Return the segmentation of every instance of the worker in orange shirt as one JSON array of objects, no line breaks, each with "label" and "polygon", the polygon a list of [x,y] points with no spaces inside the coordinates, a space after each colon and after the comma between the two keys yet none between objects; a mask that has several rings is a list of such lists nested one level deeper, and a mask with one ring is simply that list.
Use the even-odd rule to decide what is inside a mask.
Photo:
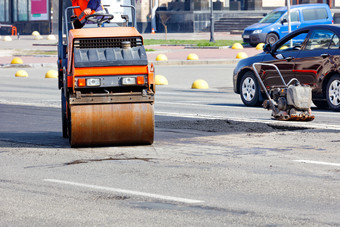
[{"label": "worker in orange shirt", "polygon": [[[101,0],[72,0],[72,5],[75,6],[80,6],[80,8],[74,9],[74,11],[78,18],[78,21],[75,21],[74,24],[76,28],[81,28],[84,24],[86,21],[85,22],[85,17],[92,14],[96,12],[99,12],[104,10],[103,6],[101,4]],[[79,23],[80,21],[80,25]]]}]

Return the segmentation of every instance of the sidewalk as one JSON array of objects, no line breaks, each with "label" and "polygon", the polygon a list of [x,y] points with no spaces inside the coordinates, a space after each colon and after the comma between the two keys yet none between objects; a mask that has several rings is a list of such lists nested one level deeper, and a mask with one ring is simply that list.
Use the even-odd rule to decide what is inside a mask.
[{"label": "sidewalk", "polygon": [[[197,48],[181,46],[157,45],[152,45],[145,48],[154,50],[147,52],[149,61],[158,64],[172,64],[176,65],[189,64],[233,64],[237,62],[236,55],[240,52],[245,52],[249,57],[262,52],[252,47],[246,47],[241,50],[234,50],[228,47],[223,47],[219,48],[209,47]],[[43,66],[47,64],[56,65],[57,59],[57,40],[47,40],[45,35],[43,40],[34,40],[34,36],[21,36],[19,41],[17,37],[13,37],[13,41],[10,42],[0,41],[0,65],[4,66],[10,63],[13,57],[19,57],[23,60],[24,64],[31,65],[39,65]],[[210,33],[170,33],[166,36],[170,39],[188,39],[186,40],[210,39]],[[228,40],[241,40],[240,35],[231,35],[227,33],[220,33],[216,32],[214,35],[215,40],[223,39]],[[145,39],[164,39],[165,33],[159,34],[142,34]],[[168,58],[168,62],[156,62],[155,60],[158,54],[165,54]],[[199,56],[199,61],[193,61],[185,60],[190,53],[194,53]]]}]

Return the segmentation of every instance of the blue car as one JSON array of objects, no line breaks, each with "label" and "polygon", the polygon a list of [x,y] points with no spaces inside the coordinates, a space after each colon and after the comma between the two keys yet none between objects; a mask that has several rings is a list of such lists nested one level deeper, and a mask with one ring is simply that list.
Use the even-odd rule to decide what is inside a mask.
[{"label": "blue car", "polygon": [[[257,23],[247,27],[242,34],[243,42],[248,43],[253,46],[255,46],[259,43],[267,43],[273,44],[280,39],[287,35],[288,33],[287,7],[282,7],[274,10],[268,14],[261,20]],[[328,5],[326,4],[303,4],[299,5],[295,5],[291,6],[291,31],[307,26],[311,25],[328,24],[333,24],[333,19],[332,14]]]}]

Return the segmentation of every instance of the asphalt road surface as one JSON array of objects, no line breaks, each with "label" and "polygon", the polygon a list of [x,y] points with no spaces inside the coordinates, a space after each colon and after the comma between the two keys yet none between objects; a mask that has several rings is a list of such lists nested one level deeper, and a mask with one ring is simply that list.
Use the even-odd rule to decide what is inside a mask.
[{"label": "asphalt road surface", "polygon": [[[60,98],[56,80],[43,78],[48,69],[27,69],[29,78],[14,78],[15,69],[0,69],[0,180],[0,226],[193,226],[263,225],[268,226],[340,226],[340,196],[339,113],[314,110],[317,120],[307,123],[296,122],[283,124],[270,120],[270,112],[259,108],[248,108],[242,105],[239,96],[233,93],[231,79],[233,65],[202,65],[198,66],[158,66],[155,73],[167,76],[169,86],[158,86],[155,105],[156,121],[155,143],[151,146],[131,146],[84,148],[70,148],[66,139],[61,137]],[[191,83],[196,79],[205,79],[211,87],[207,90],[191,90]]]}]

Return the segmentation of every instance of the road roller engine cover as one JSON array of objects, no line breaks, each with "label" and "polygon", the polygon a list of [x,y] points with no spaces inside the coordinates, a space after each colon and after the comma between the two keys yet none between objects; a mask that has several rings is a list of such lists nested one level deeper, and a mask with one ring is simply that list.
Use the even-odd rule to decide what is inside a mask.
[{"label": "road roller engine cover", "polygon": [[[68,138],[72,147],[85,146],[120,145],[145,144],[152,144],[154,137],[154,95],[155,91],[153,66],[149,67],[142,37],[135,27],[121,27],[108,22],[114,17],[110,14],[90,15],[92,23],[84,26],[80,29],[68,28],[68,20],[65,15],[65,24],[59,18],[59,48],[58,52],[59,58],[59,86],[61,90],[62,106],[62,119],[63,137]],[[76,7],[68,7],[63,14],[67,15],[67,11],[71,11]],[[126,20],[124,24],[129,24],[127,15],[121,17]],[[63,40],[63,29],[69,32]],[[62,7],[63,1],[59,0]],[[127,6],[133,10],[133,6]]]}]

